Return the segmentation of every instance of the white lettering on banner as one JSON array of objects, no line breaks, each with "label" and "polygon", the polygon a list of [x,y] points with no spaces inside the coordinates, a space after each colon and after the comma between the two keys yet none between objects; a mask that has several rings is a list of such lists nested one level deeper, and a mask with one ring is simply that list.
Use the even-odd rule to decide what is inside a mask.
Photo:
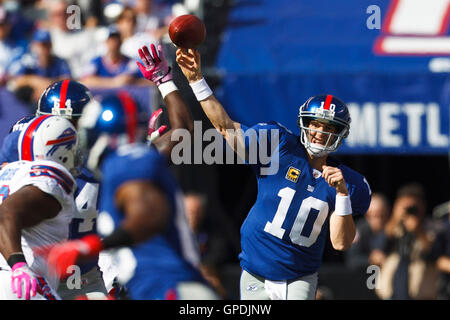
[{"label": "white lettering on banner", "polygon": [[434,147],[442,147],[449,146],[449,141],[448,136],[440,133],[440,113],[439,106],[435,103],[430,103],[427,107],[427,138],[430,145]]},{"label": "white lettering on banner", "polygon": [[349,103],[348,106],[351,117],[352,118],[350,134],[346,140],[346,144],[352,147],[358,145],[365,145],[375,147],[377,143],[377,121],[373,120],[377,118],[377,109],[375,103],[367,102],[369,103],[364,103],[361,109],[358,104],[354,103]]},{"label": "white lettering on banner", "polygon": [[380,123],[379,121],[380,135],[380,142],[381,146],[386,147],[399,147],[403,144],[402,137],[398,134],[392,133],[400,127],[400,123],[399,119],[394,117],[394,116],[399,114],[401,110],[398,104],[394,103],[382,103],[379,105]]},{"label": "white lettering on banner", "polygon": [[[349,136],[344,143],[350,148],[361,147],[418,147],[425,144],[431,147],[441,148],[449,146],[449,136],[442,132],[441,117],[447,117],[447,113],[442,115],[439,105],[436,103],[407,102],[402,104],[390,102],[382,102],[377,105],[373,102],[367,102],[362,104],[354,103],[349,103],[348,106],[352,121]],[[407,118],[405,122],[401,119]]]},{"label": "white lettering on banner", "polygon": [[403,111],[407,116],[408,121],[407,126],[407,140],[410,146],[418,146],[421,142],[421,118],[425,111],[423,103],[405,103],[403,106]]}]

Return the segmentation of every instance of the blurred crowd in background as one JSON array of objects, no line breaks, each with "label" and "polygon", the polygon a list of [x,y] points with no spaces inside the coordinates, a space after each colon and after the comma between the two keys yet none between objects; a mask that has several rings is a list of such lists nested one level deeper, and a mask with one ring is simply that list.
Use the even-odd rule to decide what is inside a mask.
[{"label": "blurred crowd in background", "polygon": [[30,104],[35,104],[43,90],[51,83],[67,77],[78,80],[91,87],[117,88],[129,85],[149,85],[141,77],[135,61],[139,58],[136,48],[153,43],[161,42],[167,35],[168,25],[175,15],[189,13],[181,3],[177,6],[175,1],[150,1],[146,0],[120,1],[104,1],[100,0],[88,1],[41,0],[39,1],[1,1],[0,14],[0,84],[16,94],[21,100]]},{"label": "blurred crowd in background", "polygon": [[[181,14],[200,12],[199,1],[151,0],[73,0],[24,0],[20,1],[0,1],[0,86],[5,87],[34,111],[38,100],[44,89],[54,82],[66,78],[76,79],[90,88],[119,88],[130,85],[151,86],[149,82],[141,77],[136,64],[138,47],[162,41],[169,49],[168,26],[173,18]],[[423,185],[411,183],[400,188],[395,196],[383,194],[383,190],[374,190],[371,205],[366,215],[357,219],[357,234],[351,249],[344,253],[338,252],[327,246],[324,256],[323,275],[319,274],[318,299],[351,298],[386,299],[450,299],[450,219],[448,202],[434,208],[426,204],[426,191]],[[248,177],[248,185],[221,183],[214,166],[183,166],[172,167],[185,192],[185,202],[189,223],[197,236],[202,256],[202,272],[224,298],[237,300],[240,272],[238,256],[240,250],[239,227],[252,204],[247,200],[255,197],[255,181],[251,173],[233,164],[226,172]],[[367,266],[378,266],[379,275],[373,289],[368,286]],[[185,93],[186,100],[192,107],[194,119],[204,119],[190,93]],[[177,84],[183,91],[183,84],[178,80]],[[175,57],[167,55],[169,60]]]}]

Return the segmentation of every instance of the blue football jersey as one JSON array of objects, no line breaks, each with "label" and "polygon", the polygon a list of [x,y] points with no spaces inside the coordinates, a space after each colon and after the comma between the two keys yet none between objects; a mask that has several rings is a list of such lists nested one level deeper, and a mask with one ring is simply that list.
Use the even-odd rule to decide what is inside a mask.
[{"label": "blue football jersey", "polygon": [[181,281],[204,281],[196,267],[199,262],[198,248],[185,217],[182,193],[167,166],[167,160],[156,151],[143,144],[124,145],[106,157],[101,166],[102,177],[102,187],[100,201],[100,212],[98,224],[98,230],[101,235],[106,236],[124,220],[124,214],[115,204],[115,195],[119,187],[125,182],[134,180],[148,181],[159,187],[166,196],[170,205],[170,211],[166,228],[161,234],[156,235],[145,241],[128,248],[118,250],[116,254],[119,271],[119,281],[125,284],[131,298],[140,300],[145,299],[157,300],[167,298],[167,294],[176,288],[176,284]]},{"label": "blue football jersey", "polygon": [[19,136],[22,130],[27,124],[30,120],[34,119],[34,116],[25,116],[16,122],[10,129],[9,133],[5,137],[3,141],[2,145],[0,149],[0,164],[7,162],[19,161],[18,144]]},{"label": "blue football jersey", "polygon": [[[298,136],[276,122],[257,124],[250,128],[241,126],[245,133],[246,162],[251,166],[257,176],[258,190],[257,198],[241,228],[241,244],[242,250],[239,256],[241,268],[270,280],[288,280],[314,273],[320,268],[322,256],[329,230],[329,216],[334,210],[336,194],[336,189],[329,186],[319,171],[311,167],[307,159],[307,154]],[[340,168],[343,173],[351,199],[353,216],[365,214],[370,204],[371,192],[368,184],[363,176],[329,157],[328,165]]]}]

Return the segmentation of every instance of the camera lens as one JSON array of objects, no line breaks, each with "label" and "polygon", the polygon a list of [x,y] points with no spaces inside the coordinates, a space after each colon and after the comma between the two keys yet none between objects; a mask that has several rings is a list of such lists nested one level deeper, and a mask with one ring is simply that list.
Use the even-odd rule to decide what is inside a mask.
[{"label": "camera lens", "polygon": [[406,211],[407,213],[413,215],[417,215],[418,211],[418,207],[415,205],[413,205],[408,207],[407,206]]}]

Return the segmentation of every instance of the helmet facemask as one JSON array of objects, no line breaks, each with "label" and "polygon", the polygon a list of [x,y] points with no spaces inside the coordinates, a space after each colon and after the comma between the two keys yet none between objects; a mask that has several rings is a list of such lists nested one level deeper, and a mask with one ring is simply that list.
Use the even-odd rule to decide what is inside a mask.
[{"label": "helmet facemask", "polygon": [[[314,116],[306,115],[305,116],[301,110],[298,120],[298,125],[300,129],[300,140],[303,145],[308,152],[312,157],[322,157],[328,154],[337,150],[342,143],[343,139],[347,137],[349,132],[349,125],[342,122],[341,121],[331,120],[330,117],[323,117],[325,118]],[[322,122],[327,122],[337,128],[336,133],[314,129],[309,127],[309,125],[312,120],[316,120]],[[312,132],[320,133],[327,136],[327,139],[324,145],[316,143],[312,143]]]}]

